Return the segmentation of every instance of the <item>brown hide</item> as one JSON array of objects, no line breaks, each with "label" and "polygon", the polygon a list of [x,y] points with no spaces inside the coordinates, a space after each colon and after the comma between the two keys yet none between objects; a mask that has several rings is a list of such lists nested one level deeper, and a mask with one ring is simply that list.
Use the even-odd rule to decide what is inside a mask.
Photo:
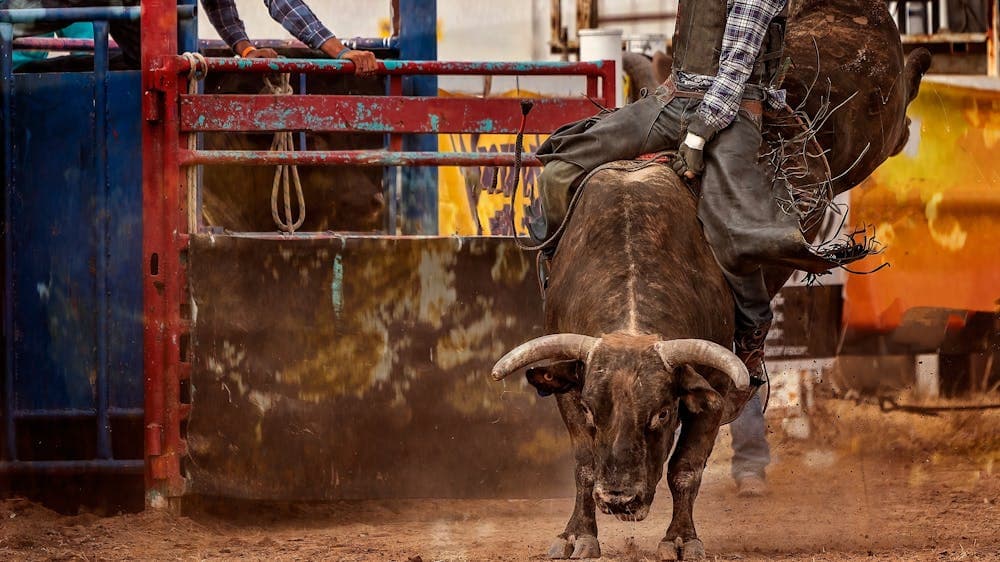
[{"label": "brown hide", "polygon": [[621,331],[659,335],[662,339],[693,338],[706,339],[728,347],[733,340],[733,303],[730,291],[708,246],[697,218],[695,199],[668,167],[652,165],[638,171],[602,170],[590,179],[564,234],[554,259],[546,297],[545,332],[550,333],[575,333],[597,336]]},{"label": "brown hide", "polygon": [[794,9],[789,21],[786,52],[792,63],[784,82],[790,107],[801,106],[808,115],[817,116],[825,97],[837,109],[818,134],[817,140],[827,152],[836,192],[841,193],[859,184],[887,159],[901,150],[908,137],[908,120],[905,115],[907,105],[916,96],[920,79],[930,65],[930,54],[925,50],[916,50],[905,60],[898,31],[890,16],[885,2],[880,0],[806,0],[793,3]]},{"label": "brown hide", "polygon": [[[306,205],[306,219],[300,231],[376,231],[383,227],[385,205],[382,190],[382,170],[377,168],[343,167],[298,167]],[[275,168],[271,166],[205,166],[203,174],[203,214],[206,224],[234,231],[257,232],[272,232],[278,230],[271,216],[271,194]],[[363,133],[309,133],[306,146],[310,150],[337,150],[382,148],[382,135]],[[308,85],[309,94],[336,94],[351,93],[378,95],[384,91],[381,81],[334,76],[311,76]],[[204,135],[205,149],[240,150],[268,150],[273,138],[272,134],[210,133]],[[262,91],[263,79],[258,75],[210,74],[206,79],[205,93],[234,93],[255,94]],[[299,79],[294,75],[289,82],[298,93]],[[292,190],[293,216],[297,216],[296,196]],[[299,134],[295,133],[295,145],[300,151]]]},{"label": "brown hide", "polygon": [[[669,370],[653,346],[658,340],[701,339],[732,347],[734,300],[706,241],[696,215],[696,200],[669,167],[653,164],[637,169],[633,165],[601,170],[589,179],[554,257],[546,295],[544,331],[602,337],[584,361],[530,370],[527,379],[540,390],[553,391],[574,447],[577,491],[576,506],[566,527],[549,552],[565,558],[571,551],[581,557],[599,556],[595,507],[624,521],[641,521],[647,516],[679,425],[682,430],[670,462],[668,481],[675,507],[667,539],[696,537],[691,514],[704,463],[711,450],[722,416],[734,413],[729,399],[734,384],[727,374],[700,367],[701,376],[684,364]],[[552,390],[538,381],[569,375]]]}]

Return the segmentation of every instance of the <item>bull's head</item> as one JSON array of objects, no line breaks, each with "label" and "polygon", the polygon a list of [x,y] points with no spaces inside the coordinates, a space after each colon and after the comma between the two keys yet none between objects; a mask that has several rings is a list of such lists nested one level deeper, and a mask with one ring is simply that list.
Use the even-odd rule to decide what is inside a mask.
[{"label": "bull's head", "polygon": [[625,520],[641,520],[646,517],[678,426],[684,416],[722,416],[723,398],[692,366],[708,366],[728,374],[737,389],[745,390],[750,383],[746,367],[732,352],[714,343],[702,340],[682,340],[660,341],[655,337],[614,334],[601,338],[572,334],[556,334],[541,337],[521,345],[504,356],[494,367],[492,375],[497,381],[524,367],[543,361],[551,363],[527,370],[527,379],[542,395],[564,394],[563,413],[570,430],[590,442],[594,473],[594,499],[601,510]]}]

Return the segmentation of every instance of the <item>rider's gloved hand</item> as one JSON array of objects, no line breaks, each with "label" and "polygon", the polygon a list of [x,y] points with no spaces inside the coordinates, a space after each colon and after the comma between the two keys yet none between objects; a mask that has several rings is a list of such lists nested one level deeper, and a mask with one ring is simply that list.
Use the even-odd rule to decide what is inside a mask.
[{"label": "rider's gloved hand", "polygon": [[693,179],[703,173],[705,167],[704,160],[704,148],[706,143],[705,139],[693,133],[688,132],[684,140],[678,149],[678,154],[672,166],[675,172],[680,176],[689,179]]}]

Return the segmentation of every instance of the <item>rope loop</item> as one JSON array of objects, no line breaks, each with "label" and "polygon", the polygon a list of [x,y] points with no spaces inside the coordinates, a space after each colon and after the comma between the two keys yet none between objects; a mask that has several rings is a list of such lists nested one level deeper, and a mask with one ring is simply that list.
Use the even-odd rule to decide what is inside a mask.
[{"label": "rope loop", "polygon": [[[276,75],[264,75],[263,79],[264,83],[264,88],[263,93],[266,93],[274,95],[289,95],[293,94],[293,90],[290,84],[290,77],[288,73],[283,73]],[[276,77],[276,81],[272,79]]]},{"label": "rope loop", "polygon": [[[280,230],[287,233],[293,233],[304,224],[306,213],[306,205],[300,178],[296,165],[277,165],[272,185],[271,202],[272,219]],[[263,79],[264,83],[263,93],[273,95],[289,95],[293,94],[288,73],[282,73],[274,76],[266,74]],[[270,150],[280,152],[295,151],[294,136],[291,131],[280,131],[275,133]],[[298,211],[297,216],[293,216],[293,211],[291,193],[292,185],[296,192]],[[279,210],[279,193],[281,197],[280,205],[284,208]]]},{"label": "rope loop", "polygon": [[181,55],[188,63],[190,67],[188,78],[190,82],[202,81],[207,77],[208,71],[207,59],[201,53],[193,52],[186,52]]}]

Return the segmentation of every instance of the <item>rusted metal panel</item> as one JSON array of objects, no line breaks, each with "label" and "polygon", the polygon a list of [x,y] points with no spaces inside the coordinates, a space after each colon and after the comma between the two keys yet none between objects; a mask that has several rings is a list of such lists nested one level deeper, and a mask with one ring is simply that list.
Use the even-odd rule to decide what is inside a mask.
[{"label": "rusted metal panel", "polygon": [[198,235],[192,238],[190,275],[197,317],[195,330],[194,407],[188,433],[190,491],[245,498],[318,499],[374,497],[500,497],[564,493],[569,469],[568,440],[554,404],[539,398],[520,376],[501,384],[490,382],[489,368],[506,349],[541,333],[542,318],[533,257],[501,238],[324,237],[289,240]]},{"label": "rusted metal panel", "polygon": [[[517,133],[521,122],[520,100],[512,98],[431,98],[427,97],[341,96],[200,95],[181,97],[181,128],[187,131],[235,131],[255,132],[281,130],[307,130],[316,132],[441,133]],[[525,131],[529,133],[550,133],[565,123],[593,116],[598,110],[589,99],[541,98],[535,100]]]},{"label": "rusted metal panel", "polygon": [[[382,150],[308,151],[224,150],[207,150],[199,151],[181,150],[179,156],[181,165],[198,165],[231,164],[262,166],[270,166],[284,164],[338,166],[439,166],[443,165],[458,166],[514,166],[514,154],[510,153],[393,152]],[[525,166],[541,166],[540,161],[533,155],[525,154],[521,163]]]}]

